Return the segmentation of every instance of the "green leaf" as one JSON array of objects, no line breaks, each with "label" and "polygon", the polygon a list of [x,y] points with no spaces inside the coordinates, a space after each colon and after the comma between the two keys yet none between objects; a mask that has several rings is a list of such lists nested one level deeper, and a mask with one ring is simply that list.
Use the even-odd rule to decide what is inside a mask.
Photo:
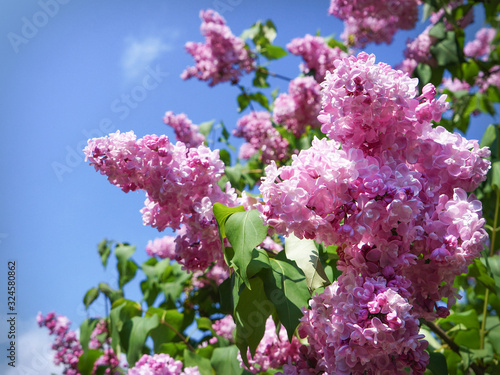
[{"label": "green leaf", "polygon": [[496,103],[500,102],[500,89],[496,86],[490,85],[486,91],[488,99],[492,102],[496,102]]},{"label": "green leaf", "polygon": [[290,342],[295,330],[299,323],[299,320],[303,315],[301,308],[307,306],[310,295],[305,276],[293,261],[286,259],[284,252],[280,252],[276,258],[271,258],[270,262],[272,269],[267,269],[263,271],[263,275],[264,287],[267,298],[272,302],[276,310],[279,319],[287,331]]},{"label": "green leaf", "polygon": [[500,161],[495,161],[497,162],[492,163],[491,172],[490,171],[492,178],[492,187],[495,188],[500,192]]},{"label": "green leaf", "polygon": [[100,293],[98,288],[92,288],[88,290],[85,295],[83,301],[86,309],[97,299]]},{"label": "green leaf", "polygon": [[415,74],[419,79],[419,87],[421,84],[423,88],[423,86],[431,81],[432,73],[432,69],[429,65],[421,63],[419,63],[415,69]]},{"label": "green leaf", "polygon": [[268,74],[268,70],[267,69],[263,67],[259,67],[256,71],[255,73],[255,77],[253,81],[253,86],[258,87],[264,88],[269,87],[269,85],[267,81]]},{"label": "green leaf", "polygon": [[232,345],[232,346],[221,348],[216,348],[213,352],[211,360],[211,364],[217,375],[240,375],[243,371],[243,370],[237,358],[238,350],[236,346]]},{"label": "green leaf", "polygon": [[265,36],[269,43],[272,43],[276,37],[277,35],[276,28],[274,24],[271,20],[267,20],[265,24],[262,26],[263,32]]},{"label": "green leaf", "polygon": [[429,35],[434,37],[440,40],[445,38],[446,34],[446,29],[444,23],[445,22],[437,22],[429,31]]},{"label": "green leaf", "polygon": [[109,241],[105,239],[98,244],[98,252],[101,258],[101,261],[104,268],[106,268],[107,264],[107,262],[111,253],[111,247],[112,241]]},{"label": "green leaf", "polygon": [[486,267],[480,260],[481,259],[476,258],[469,268],[469,274],[486,287],[492,292],[496,294],[496,286],[495,281],[488,273]]},{"label": "green leaf", "polygon": [[258,277],[254,277],[249,280],[252,289],[244,287],[240,294],[233,316],[236,324],[235,335],[235,342],[239,349],[243,360],[248,365],[247,352],[248,348],[253,356],[263,336],[265,331],[265,324],[268,316],[272,314],[274,310],[273,304],[268,300],[264,291],[264,285],[262,280]]},{"label": "green leaf", "polygon": [[78,360],[78,370],[81,375],[91,375],[93,372],[94,365],[98,358],[104,354],[103,351],[95,349],[89,349],[80,356]]},{"label": "green leaf", "polygon": [[155,328],[159,325],[159,319],[157,315],[153,315],[149,317],[133,317],[124,327],[128,332],[130,329],[129,340],[127,347],[127,362],[130,364],[135,364],[143,354],[143,348],[147,337],[150,331]]},{"label": "green leaf", "polygon": [[268,45],[261,49],[261,54],[268,59],[271,60],[282,58],[288,54],[286,50],[285,50],[281,47],[273,45]]},{"label": "green leaf", "polygon": [[228,151],[224,149],[220,149],[219,152],[219,156],[222,161],[223,161],[226,166],[230,166],[231,164],[231,157]]},{"label": "green leaf", "polygon": [[263,93],[259,92],[258,92],[250,95],[251,100],[258,102],[259,104],[265,108],[265,109],[270,110],[269,103],[267,98]]},{"label": "green leaf", "polygon": [[96,326],[99,321],[99,319],[92,318],[88,318],[83,321],[80,326],[80,335],[79,340],[83,350],[87,352],[90,339],[92,332]]},{"label": "green leaf", "polygon": [[244,30],[240,36],[240,38],[244,40],[249,39],[253,39],[258,33],[262,23],[258,22],[257,23],[253,25],[249,28]]},{"label": "green leaf", "polygon": [[482,138],[480,143],[480,147],[489,147],[493,144],[496,139],[496,126],[491,124],[488,127],[485,131]]},{"label": "green leaf", "polygon": [[446,322],[450,322],[454,324],[454,325],[461,324],[470,329],[474,328],[479,330],[479,324],[478,317],[476,311],[471,309],[463,312],[456,312],[451,314],[446,318],[438,320],[439,324],[445,323]]},{"label": "green leaf", "polygon": [[238,95],[237,99],[238,105],[238,112],[242,112],[250,103],[250,97],[248,94],[244,93]]},{"label": "green leaf", "polygon": [[285,240],[285,252],[288,259],[295,261],[297,265],[303,272],[306,278],[308,290],[312,293],[316,288],[330,284],[327,276],[321,264],[316,246],[313,240],[307,239],[298,239],[295,235],[291,234]]},{"label": "green leaf", "polygon": [[242,168],[241,164],[237,164],[234,166],[226,166],[225,169],[225,174],[228,178],[230,182],[232,187],[237,188],[241,188],[241,184],[240,182],[242,174]]},{"label": "green leaf", "polygon": [[215,120],[211,120],[211,121],[204,122],[200,124],[198,129],[201,134],[202,134],[207,138],[211,131]]},{"label": "green leaf", "polygon": [[124,285],[133,279],[137,271],[138,267],[134,261],[129,259],[135,251],[137,247],[123,244],[119,244],[115,249],[115,255],[117,259],[117,268],[119,275],[119,288],[122,289]]},{"label": "green leaf", "polygon": [[100,282],[98,286],[99,290],[107,297],[108,297],[112,305],[115,301],[116,301],[124,297],[122,291],[120,290],[114,289],[110,287],[108,283]]},{"label": "green leaf", "polygon": [[210,361],[206,358],[204,358],[193,352],[186,349],[184,351],[184,367],[191,367],[198,366],[198,369],[201,375],[213,375],[215,374],[212,368]]},{"label": "green leaf", "polygon": [[267,235],[268,225],[264,226],[257,210],[254,209],[249,211],[233,213],[227,220],[225,226],[225,233],[234,250],[234,255],[231,262],[233,266],[247,286],[250,287],[247,275],[247,267],[252,258],[252,250],[263,241]]},{"label": "green leaf", "polygon": [[160,345],[158,349],[159,350],[155,349],[155,353],[162,353],[169,354],[172,358],[176,358],[183,353],[187,346],[186,344],[182,342],[177,342],[179,343],[165,343]]},{"label": "green leaf", "polygon": [[227,314],[232,314],[234,310],[234,305],[232,295],[235,275],[234,273],[221,283],[219,287],[220,303],[220,308],[222,313]]},{"label": "green leaf", "polygon": [[150,307],[146,314],[148,316],[157,315],[160,323],[156,328],[151,330],[150,335],[153,340],[155,351],[159,350],[162,345],[166,343],[180,341],[182,333],[192,322],[191,318],[174,309],[167,310],[160,308]]},{"label": "green leaf", "polygon": [[239,212],[243,212],[245,211],[243,206],[232,207],[228,207],[218,202],[213,204],[213,213],[215,217],[219,227],[220,232],[223,238],[226,238],[225,231],[225,224],[228,218],[234,213]]},{"label": "green leaf", "polygon": [[497,354],[500,354],[500,326],[498,326],[493,329],[489,331],[488,330],[487,338],[489,342],[490,342],[494,349]]},{"label": "green leaf", "polygon": [[191,278],[191,275],[182,269],[182,266],[178,263],[172,263],[169,267],[172,271],[168,276],[168,278],[163,277],[161,280],[160,286],[163,291],[165,297],[165,301],[174,304],[181,295],[186,286],[186,282]]},{"label": "green leaf", "polygon": [[479,330],[477,329],[466,329],[468,330],[464,330],[457,332],[457,333],[454,337],[454,341],[459,345],[465,346],[471,349],[479,349],[480,345],[480,341]]},{"label": "green leaf", "polygon": [[200,330],[212,330],[212,322],[209,318],[205,317],[201,317],[196,319],[197,327]]},{"label": "green leaf", "polygon": [[429,363],[427,367],[434,375],[447,375],[449,374],[447,365],[446,358],[442,353],[429,351]]},{"label": "green leaf", "polygon": [[252,249],[252,258],[250,262],[247,267],[247,274],[248,278],[252,277],[258,273],[263,269],[267,268],[271,268],[270,259],[266,251],[262,249]]},{"label": "green leaf", "polygon": [[125,324],[133,318],[133,317],[140,316],[142,312],[140,304],[133,301],[124,299],[120,299],[113,303],[110,313],[111,329],[112,347],[116,354],[119,352],[119,348],[123,346],[121,334],[124,328]]},{"label": "green leaf", "polygon": [[462,62],[460,56],[461,58],[462,53],[459,48],[455,32],[451,31],[447,31],[445,38],[431,46],[430,49],[431,54],[435,57],[437,61],[439,66],[444,66],[457,64]]}]

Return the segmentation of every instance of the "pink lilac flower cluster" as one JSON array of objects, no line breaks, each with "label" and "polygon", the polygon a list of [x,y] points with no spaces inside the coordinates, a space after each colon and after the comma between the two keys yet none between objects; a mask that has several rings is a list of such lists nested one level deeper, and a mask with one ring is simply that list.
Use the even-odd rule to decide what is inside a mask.
[{"label": "pink lilac flower cluster", "polygon": [[213,10],[200,11],[200,17],[203,21],[201,27],[201,32],[205,39],[205,43],[188,42],[185,46],[187,52],[194,57],[196,64],[194,67],[189,67],[182,73],[181,78],[186,79],[194,77],[204,81],[209,81],[209,85],[213,86],[219,83],[229,81],[236,84],[243,72],[248,73],[255,69],[255,62],[250,52],[245,46],[245,42],[240,38],[233,35],[229,27],[227,26],[223,17]]},{"label": "pink lilac flower cluster", "polygon": [[174,359],[167,354],[154,354],[153,356],[145,354],[136,362],[134,367],[129,369],[127,375],[201,375],[197,367],[188,367],[182,370],[183,366],[182,362]]},{"label": "pink lilac flower cluster", "polygon": [[104,374],[109,375],[119,375],[122,373],[119,369],[120,365],[120,361],[111,346],[111,335],[108,329],[107,322],[105,319],[101,319],[96,325],[90,336],[89,347],[91,349],[103,350],[104,354],[98,358],[94,364],[93,373],[97,373],[99,367],[104,365],[105,369]]},{"label": "pink lilac flower cluster", "polygon": [[206,269],[212,262],[223,259],[216,222],[212,210],[213,203],[218,202],[231,206],[236,204],[236,193],[227,185],[224,193],[216,183],[224,172],[224,163],[219,159],[218,150],[212,151],[203,145],[193,148],[187,148],[181,141],[173,145],[166,136],[148,135],[138,140],[133,132],[121,133],[119,131],[104,137],[92,139],[84,150],[87,159],[102,175],[107,175],[110,182],[119,187],[125,192],[140,190],[145,190],[147,194],[145,206],[142,210],[144,224],[154,227],[161,231],[167,227],[178,229],[182,228],[176,239],[175,259],[189,270]]},{"label": "pink lilac flower cluster", "polygon": [[[234,343],[234,330],[236,326],[233,319],[231,315],[227,315],[223,318],[218,320],[213,323],[212,327],[217,335],[223,337],[229,341]],[[209,343],[214,343],[214,340]],[[217,339],[216,337],[211,339]]]},{"label": "pink lilac flower cluster", "polygon": [[204,135],[199,132],[199,126],[192,124],[191,120],[183,113],[176,115],[171,111],[165,112],[165,114],[163,119],[164,123],[170,126],[174,129],[177,140],[182,142],[188,147],[197,147],[204,143],[205,139]]},{"label": "pink lilac flower cluster", "polygon": [[[482,249],[487,236],[481,216],[481,203],[466,193],[473,190],[483,181],[490,166],[488,149],[479,147],[478,142],[467,140],[457,133],[452,134],[441,127],[433,128],[431,122],[439,120],[448,107],[444,95],[436,99],[436,89],[431,84],[424,86],[421,95],[417,96],[417,80],[382,63],[375,64],[375,56],[362,53],[335,61],[335,71],[327,74],[322,86],[323,93],[322,110],[318,118],[322,125],[322,130],[330,139],[314,140],[311,148],[293,156],[291,165],[278,168],[274,162],[267,167],[261,186],[263,202],[256,205],[263,219],[278,234],[309,238],[328,245],[337,244],[338,261],[337,268],[343,273],[334,284],[313,299],[309,310],[305,309],[300,330],[302,338],[307,336],[310,347],[303,350],[298,361],[289,361],[284,374],[308,374],[312,368],[328,373],[349,374],[380,373],[403,374],[408,367],[416,374],[423,374],[428,358],[424,351],[426,345],[418,334],[418,320],[446,316],[457,295],[452,286],[454,277],[463,272]],[[448,298],[448,307],[437,304],[444,298]]]},{"label": "pink lilac flower cluster", "polygon": [[408,40],[404,53],[405,59],[398,68],[411,75],[418,64],[419,63],[424,63],[432,66],[436,66],[436,60],[432,55],[430,49],[437,39],[429,34],[429,32],[433,25],[429,25],[426,29],[413,40]]},{"label": "pink lilac flower cluster", "polygon": [[56,352],[53,360],[56,365],[64,365],[63,375],[79,375],[78,367],[79,357],[84,353],[75,331],[70,330],[71,323],[67,317],[61,315],[57,316],[53,311],[44,316],[39,312],[36,319],[39,326],[40,327],[44,326],[49,329],[49,334],[56,336],[55,340],[51,347]]},{"label": "pink lilac flower cluster", "polygon": [[[306,311],[299,332],[300,336],[307,339],[313,351],[317,351],[319,359],[315,365],[316,370],[329,374],[365,374],[369,368],[368,374],[401,374],[406,373],[404,367],[411,367],[415,373],[424,373],[429,356],[425,351],[427,343],[419,333],[419,323],[408,300],[410,294],[406,288],[411,284],[407,281],[396,279],[388,281],[383,275],[376,278],[357,276],[355,270],[340,275],[338,280],[326,288],[324,293],[314,296],[310,304],[311,309]],[[293,371],[286,370],[285,374],[295,373]],[[386,354],[392,354],[393,359]]]},{"label": "pink lilac flower cluster", "polygon": [[217,287],[226,279],[230,276],[228,267],[223,263],[221,264],[215,264],[210,267],[205,271],[199,270],[193,272],[192,281],[192,286],[196,288],[202,288],[212,284],[213,282]]},{"label": "pink lilac flower cluster", "polygon": [[321,102],[320,85],[315,81],[313,77],[300,77],[290,81],[288,93],[283,93],[278,96],[274,102],[273,117],[274,122],[283,126],[297,137],[304,133],[308,124],[314,128],[321,126],[317,119],[321,106]]},{"label": "pink lilac flower cluster", "polygon": [[403,1],[387,0],[378,1],[370,0],[331,0],[329,10],[329,14],[333,15],[345,21],[345,28],[342,38],[350,45],[358,47],[363,47],[368,43],[373,42],[378,43],[391,43],[394,35],[399,29],[408,30],[414,28],[416,22],[418,17],[418,10],[419,0],[407,0]]},{"label": "pink lilac flower cluster", "polygon": [[[269,316],[266,322],[264,335],[257,348],[255,354],[252,359],[251,357],[249,349],[247,355],[250,366],[248,370],[253,373],[265,372],[269,369],[277,369],[282,367],[289,360],[297,360],[300,346],[301,346],[300,342],[294,335],[291,342],[289,342],[285,327],[281,326],[278,333],[274,322],[271,315]],[[238,358],[242,366],[246,367],[243,362],[239,353]]]},{"label": "pink lilac flower cluster", "polygon": [[500,87],[500,65],[496,65],[489,69],[489,70],[486,74],[482,72],[479,72],[478,77],[475,84],[479,86],[479,90],[483,93],[487,91],[490,86],[495,87]]},{"label": "pink lilac flower cluster", "polygon": [[233,130],[233,134],[238,137],[243,137],[247,142],[246,147],[242,147],[243,152],[240,152],[239,158],[247,159],[261,150],[262,153],[260,157],[263,163],[268,163],[272,160],[282,160],[288,157],[288,147],[289,143],[286,139],[282,138],[278,131],[273,126],[270,113],[265,111],[252,111],[251,113],[240,118],[237,123],[237,128]]},{"label": "pink lilac flower cluster", "polygon": [[301,56],[306,63],[301,65],[301,70],[306,74],[313,72],[317,82],[321,82],[324,78],[326,74],[326,71],[334,69],[333,62],[337,59],[347,56],[347,53],[337,47],[330,48],[323,38],[318,36],[313,36],[308,34],[303,38],[294,38],[287,46],[287,48],[292,54]]},{"label": "pink lilac flower cluster", "polygon": [[176,244],[175,242],[176,236],[168,236],[170,235],[155,239],[149,241],[145,249],[147,254],[152,257],[156,256],[163,259],[167,258],[171,259],[175,259],[175,254]]},{"label": "pink lilac flower cluster", "polygon": [[[439,8],[437,12],[431,14],[429,19],[432,24],[436,24],[438,22],[442,19],[444,23],[446,30],[453,30],[454,27],[453,24],[449,23],[445,16],[445,13],[452,14],[453,10],[458,7],[463,5],[463,0],[456,1],[451,1],[443,7]],[[469,25],[474,22],[474,13],[472,8],[470,8],[465,15],[464,15],[459,19],[455,21],[458,26],[463,29]]]},{"label": "pink lilac flower cluster", "polygon": [[448,78],[443,78],[442,85],[443,89],[447,89],[452,92],[455,92],[464,90],[468,91],[470,90],[470,86],[467,82],[459,80],[458,78],[453,78],[446,77]]},{"label": "pink lilac flower cluster", "polygon": [[496,29],[492,28],[482,28],[476,32],[474,40],[467,43],[464,48],[464,53],[466,56],[487,61],[487,60],[492,48],[491,44],[496,35]]}]

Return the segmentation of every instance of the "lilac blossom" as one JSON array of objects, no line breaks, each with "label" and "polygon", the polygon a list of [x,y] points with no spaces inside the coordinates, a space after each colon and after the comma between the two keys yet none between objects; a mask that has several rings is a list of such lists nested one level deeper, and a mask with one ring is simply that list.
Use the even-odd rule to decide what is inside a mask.
[{"label": "lilac blossom", "polygon": [[123,133],[117,132],[105,137],[91,139],[84,151],[91,165],[102,174],[107,175],[110,182],[125,191],[145,190],[147,194],[145,206],[142,210],[144,224],[156,227],[160,231],[168,227],[175,230],[183,228],[176,240],[176,260],[190,270],[205,269],[213,262],[223,258],[216,224],[212,209],[213,203],[218,202],[228,205],[236,205],[236,195],[228,184],[224,193],[216,183],[224,172],[224,164],[219,158],[218,151],[212,151],[203,145],[193,148],[187,148],[181,141],[173,145],[166,136],[149,135],[137,140],[133,132]]},{"label": "lilac blossom", "polygon": [[317,119],[321,106],[321,97],[319,84],[311,77],[300,77],[291,81],[289,85],[289,92],[280,94],[276,99],[274,103],[273,116],[273,121],[284,126],[288,130],[298,137],[305,131],[307,124],[314,128],[321,126]]},{"label": "lilac blossom", "polygon": [[204,143],[205,137],[199,131],[199,126],[192,124],[191,120],[183,113],[176,115],[171,111],[165,112],[165,114],[163,119],[164,123],[170,126],[174,129],[177,140],[182,142],[188,147],[197,147]]},{"label": "lilac blossom", "polygon": [[414,27],[418,17],[418,10],[419,0],[408,0],[404,1],[386,0],[379,1],[369,0],[331,0],[328,13],[345,21],[345,28],[342,38],[350,45],[363,48],[367,43],[373,42],[378,43],[392,43],[393,35],[400,29],[408,30]]},{"label": "lilac blossom", "polygon": [[250,145],[253,149],[260,150],[262,153],[261,158],[263,163],[268,163],[272,160],[284,160],[288,155],[288,141],[282,137],[279,133],[273,126],[270,113],[263,111],[252,111],[251,113],[240,118],[237,123],[237,128],[233,130],[233,134],[238,137],[243,137]]},{"label": "lilac blossom", "polygon": [[473,41],[468,42],[464,47],[464,54],[469,57],[480,59],[486,62],[491,51],[491,44],[496,35],[496,30],[493,28],[482,28],[478,30]]},{"label": "lilac blossom", "polygon": [[182,371],[183,363],[171,357],[167,354],[154,354],[153,356],[145,354],[137,361],[134,367],[129,369],[127,375],[200,375],[199,371],[197,367],[189,367]]},{"label": "lilac blossom", "polygon": [[287,48],[292,54],[301,56],[304,60],[305,64],[301,65],[301,70],[307,74],[312,72],[317,82],[320,82],[324,79],[326,72],[334,69],[333,60],[347,56],[347,53],[342,50],[338,47],[329,47],[323,38],[318,36],[314,36],[307,34],[304,38],[294,38],[287,46]]},{"label": "lilac blossom", "polygon": [[[285,329],[282,325],[277,334],[277,329],[271,316],[269,316],[266,322],[264,335],[256,349],[255,355],[251,357],[249,349],[247,355],[250,366],[248,370],[253,373],[263,372],[269,369],[277,369],[282,367],[286,363],[288,359],[294,360],[298,359],[298,351],[300,346],[300,342],[294,335],[290,343]],[[243,362],[239,353],[238,355],[241,365],[246,367]]]},{"label": "lilac blossom", "polygon": [[250,52],[245,47],[245,42],[240,38],[233,35],[230,29],[226,24],[224,18],[211,9],[200,12],[200,17],[203,21],[201,27],[201,32],[205,37],[205,43],[200,43],[188,42],[185,47],[188,53],[192,55],[196,62],[196,66],[187,68],[180,77],[184,79],[195,77],[203,81],[209,81],[209,85],[213,86],[219,83],[229,81],[237,84],[243,72],[248,73],[255,69],[255,65],[254,60]]}]

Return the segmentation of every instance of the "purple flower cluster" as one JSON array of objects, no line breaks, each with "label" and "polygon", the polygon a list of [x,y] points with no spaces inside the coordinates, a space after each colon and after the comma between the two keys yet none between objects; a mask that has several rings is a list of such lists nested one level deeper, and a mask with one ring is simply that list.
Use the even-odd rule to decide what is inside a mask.
[{"label": "purple flower cluster", "polygon": [[135,366],[128,371],[127,375],[201,375],[197,367],[189,367],[182,371],[183,366],[182,362],[174,359],[167,354],[155,354],[152,356],[145,354],[136,362]]},{"label": "purple flower cluster", "polygon": [[323,293],[313,297],[310,310],[306,310],[303,322],[299,329],[300,337],[307,337],[311,350],[317,353],[314,357],[319,359],[315,366],[316,370],[342,375],[371,373],[376,374],[406,374],[404,367],[411,367],[414,373],[424,373],[429,356],[425,351],[428,342],[419,340],[424,336],[419,334],[419,321],[412,312],[412,306],[408,301],[409,293],[406,288],[411,284],[395,278],[389,281],[382,275],[376,278],[357,276],[355,272],[346,272]]},{"label": "purple flower cluster", "polygon": [[173,145],[166,136],[149,135],[137,140],[133,132],[123,133],[117,132],[105,137],[92,139],[84,150],[87,159],[102,175],[107,175],[110,182],[119,187],[125,192],[140,190],[145,190],[147,194],[145,206],[142,210],[144,224],[153,226],[161,231],[167,227],[178,229],[183,228],[176,240],[175,259],[189,270],[206,269],[213,261],[222,260],[222,255],[217,227],[212,210],[213,203],[218,202],[228,205],[236,205],[236,195],[228,184],[224,193],[216,183],[224,172],[224,163],[219,159],[218,150],[212,151],[203,145],[193,148],[187,148],[181,141]]},{"label": "purple flower cluster", "polygon": [[[423,374],[428,358],[424,351],[426,344],[418,334],[418,318],[432,319],[447,315],[456,295],[452,285],[455,276],[463,272],[482,249],[487,236],[481,216],[481,203],[468,193],[485,180],[490,163],[485,157],[489,156],[489,150],[441,127],[433,128],[430,122],[439,120],[448,107],[444,96],[437,98],[434,86],[426,85],[418,97],[416,91],[417,81],[383,63],[374,64],[374,55],[361,54],[335,61],[335,71],[327,74],[322,86],[323,97],[321,114],[318,118],[322,125],[322,130],[330,139],[314,140],[311,148],[293,156],[291,165],[278,168],[274,162],[267,167],[261,186],[263,203],[256,205],[263,219],[276,233],[312,239],[327,245],[337,244],[338,268],[343,273],[334,284],[312,300],[310,310],[305,309],[300,330],[302,338],[307,336],[310,347],[302,357],[314,358],[306,363],[300,359],[287,365],[285,374],[307,374],[311,368],[329,373],[348,374],[381,373],[404,374],[407,366],[416,374]],[[448,298],[448,307],[437,304],[444,298]]]},{"label": "purple flower cluster", "polygon": [[303,38],[294,38],[287,46],[287,48],[292,54],[301,56],[305,60],[305,65],[301,65],[301,70],[306,74],[313,72],[317,82],[321,82],[324,78],[327,71],[334,70],[333,61],[348,55],[338,47],[330,48],[324,39],[318,36],[312,36],[308,34]]},{"label": "purple flower cluster", "polygon": [[213,10],[200,11],[200,17],[203,21],[201,27],[201,32],[205,37],[205,43],[188,42],[185,46],[187,52],[194,57],[196,64],[194,67],[189,67],[182,73],[181,78],[185,79],[196,77],[203,81],[209,81],[209,85],[213,86],[219,83],[229,81],[233,83],[237,83],[243,71],[248,73],[255,69],[255,65],[254,60],[242,39],[233,35],[229,27],[227,26],[223,17]]},{"label": "purple flower cluster", "polygon": [[71,324],[67,317],[61,315],[57,316],[53,311],[44,317],[41,313],[38,313],[37,318],[37,322],[40,327],[44,326],[49,329],[49,334],[56,336],[55,340],[51,347],[56,352],[53,360],[56,365],[64,365],[63,375],[79,375],[78,368],[79,357],[84,353],[75,331],[71,331],[69,328]]},{"label": "purple flower cluster", "polygon": [[308,124],[313,128],[321,126],[317,119],[321,106],[321,102],[320,85],[311,77],[300,77],[291,81],[289,85],[289,92],[280,94],[274,102],[273,119],[275,123],[283,125],[286,129],[290,131],[298,138],[304,132]]},{"label": "purple flower cluster", "polygon": [[435,67],[436,62],[430,51],[431,46],[435,43],[437,39],[429,34],[429,32],[433,25],[430,25],[420,34],[413,40],[408,40],[406,49],[404,51],[404,55],[407,60],[412,61],[414,66],[418,65],[418,63],[424,63]]},{"label": "purple flower cluster", "polygon": [[491,44],[496,35],[496,30],[493,28],[481,28],[476,34],[474,40],[467,43],[464,48],[464,54],[469,57],[480,59],[486,61],[491,51]]},{"label": "purple flower cluster", "polygon": [[171,111],[167,111],[163,119],[164,123],[170,126],[174,129],[177,140],[182,142],[188,147],[197,147],[204,143],[205,137],[199,131],[199,126],[192,124],[191,120],[183,113],[176,115]]},{"label": "purple flower cluster", "polygon": [[156,256],[163,259],[167,258],[171,259],[175,259],[175,251],[176,247],[175,240],[176,236],[163,236],[165,237],[154,239],[149,241],[145,249],[147,254],[152,257]]},{"label": "purple flower cluster", "polygon": [[272,160],[282,160],[288,156],[288,141],[282,137],[279,133],[273,126],[270,113],[266,111],[252,111],[251,113],[239,119],[237,123],[237,128],[233,130],[233,134],[238,137],[242,137],[248,142],[241,147],[239,158],[246,159],[260,151],[262,152],[261,159],[263,163],[268,163]]},{"label": "purple flower cluster", "polygon": [[[44,326],[49,329],[49,334],[57,336],[51,348],[55,351],[54,362],[57,365],[64,364],[63,374],[68,375],[79,375],[78,365],[80,356],[83,354],[83,349],[77,336],[75,331],[71,331],[69,327],[71,324],[67,317],[61,315],[57,316],[53,311],[44,317],[40,312],[37,316],[37,322],[40,327]],[[95,361],[92,374],[96,374],[100,366],[105,367],[104,374],[109,375],[118,375],[122,373],[119,370],[120,362],[116,354],[111,347],[111,339],[105,320],[100,320],[90,335],[89,349],[103,350],[103,354]],[[98,338],[106,334],[104,340]]]},{"label": "purple flower cluster", "polygon": [[452,78],[454,79],[448,78],[443,78],[442,85],[443,88],[455,93],[455,92],[464,90],[469,91],[471,87],[470,86],[467,82],[459,80],[458,78]]},{"label": "purple flower cluster", "polygon": [[418,17],[418,10],[419,0],[385,0],[381,1],[367,0],[331,0],[329,14],[333,15],[345,21],[345,28],[342,38],[350,45],[358,47],[363,47],[368,43],[373,42],[378,43],[391,43],[394,35],[399,29],[408,30],[414,27]]},{"label": "purple flower cluster", "polygon": [[218,320],[213,323],[212,327],[217,335],[223,337],[229,341],[234,343],[234,330],[236,327],[236,325],[231,315],[227,315],[223,318]]},{"label": "purple flower cluster", "polygon": [[[106,368],[103,374],[110,375],[119,375],[122,373],[118,370],[120,365],[120,361],[111,346],[111,335],[107,325],[107,321],[102,318],[96,325],[90,336],[89,347],[91,349],[103,350],[104,354],[99,357],[94,364],[93,373],[97,373],[99,366],[103,366]],[[104,337],[104,340],[101,338]]]},{"label": "purple flower cluster", "polygon": [[495,87],[500,87],[500,65],[494,65],[487,73],[479,72],[476,83],[479,87],[480,92],[486,92],[490,86]]},{"label": "purple flower cluster", "polygon": [[[289,360],[294,360],[298,359],[299,349],[301,345],[297,337],[293,336],[292,341],[288,342],[288,337],[285,328],[281,326],[278,333],[274,322],[271,316],[267,318],[264,335],[257,347],[255,355],[251,358],[249,349],[246,357],[250,358],[249,361],[250,366],[248,370],[253,373],[264,372],[270,369],[277,369],[282,367]],[[238,357],[242,365],[246,367],[243,362],[239,353]]]}]

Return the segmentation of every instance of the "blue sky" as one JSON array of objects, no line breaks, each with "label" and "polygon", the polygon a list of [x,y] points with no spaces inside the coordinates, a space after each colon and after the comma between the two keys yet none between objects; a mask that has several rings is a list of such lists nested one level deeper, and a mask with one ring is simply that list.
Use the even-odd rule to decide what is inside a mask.
[{"label": "blue sky", "polygon": [[[340,21],[327,15],[329,1],[283,1],[217,0],[165,1],[110,0],[103,2],[56,0],[24,1],[4,0],[0,8],[1,101],[0,122],[2,127],[0,166],[4,182],[0,188],[1,215],[0,228],[0,272],[7,276],[7,260],[15,260],[17,264],[17,329],[23,340],[18,364],[24,366],[8,374],[49,373],[48,349],[43,349],[47,331],[35,328],[35,317],[38,311],[45,314],[54,310],[69,317],[75,329],[87,315],[81,301],[86,290],[102,281],[116,285],[116,272],[112,267],[103,272],[95,247],[104,238],[137,244],[136,261],[141,262],[146,259],[144,248],[149,240],[162,235],[153,229],[143,226],[139,211],[144,201],[144,192],[125,194],[84,162],[81,150],[89,137],[101,136],[111,132],[133,130],[139,137],[148,134],[173,134],[162,122],[164,111],[185,112],[195,124],[214,119],[232,128],[238,119],[236,100],[238,89],[229,85],[220,85],[214,88],[196,80],[182,81],[178,75],[194,60],[183,50],[186,41],[201,41],[199,11],[208,8],[219,9],[236,36],[259,19],[272,19],[277,26],[278,36],[275,43],[284,47],[293,38],[320,30],[322,35],[341,34],[343,26]],[[391,46],[369,46],[365,50],[376,54],[377,60],[396,65],[401,59],[406,38],[416,36],[426,25],[419,23],[416,31],[400,32]],[[294,78],[299,72],[300,58],[289,56],[271,66],[270,70]],[[477,120],[471,137],[479,137],[491,120]],[[286,92],[288,82],[271,79],[271,84]],[[125,290],[132,298],[139,297],[136,284]],[[2,322],[6,320],[7,305],[5,296],[0,312]],[[3,348],[6,340],[5,325],[1,323],[0,342]],[[104,308],[97,303],[90,315],[104,314]],[[5,369],[5,359],[0,357],[0,366]],[[28,349],[27,345],[36,345],[38,349]],[[39,357],[29,356],[35,351]]]}]

